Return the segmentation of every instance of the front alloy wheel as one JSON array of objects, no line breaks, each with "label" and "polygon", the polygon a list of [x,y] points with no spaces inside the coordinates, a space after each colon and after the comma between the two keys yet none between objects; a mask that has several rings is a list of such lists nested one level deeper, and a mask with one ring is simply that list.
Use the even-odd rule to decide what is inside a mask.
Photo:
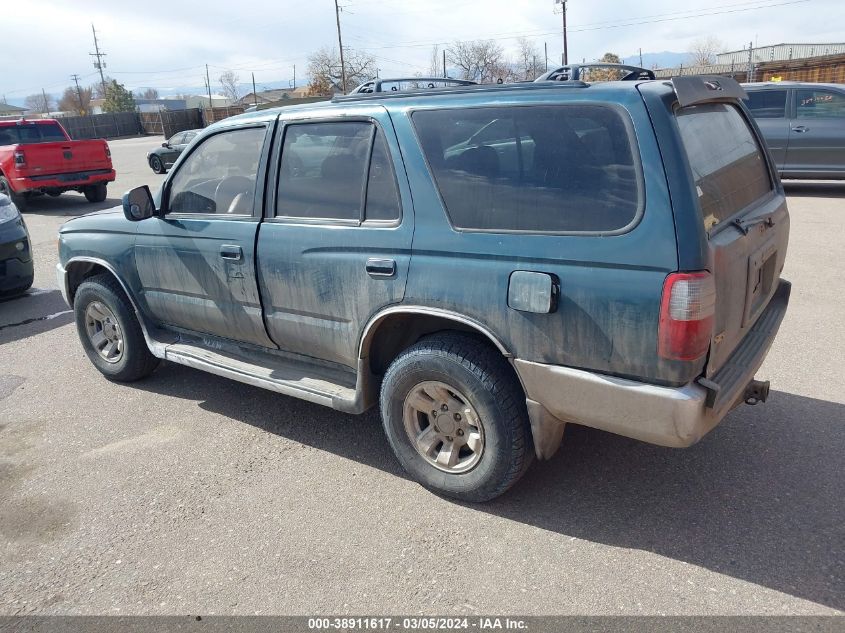
[{"label": "front alloy wheel", "polygon": [[124,341],[119,322],[113,312],[103,303],[99,301],[94,301],[87,306],[85,313],[85,328],[91,345],[102,358],[110,363],[118,363],[122,357],[124,346]]}]

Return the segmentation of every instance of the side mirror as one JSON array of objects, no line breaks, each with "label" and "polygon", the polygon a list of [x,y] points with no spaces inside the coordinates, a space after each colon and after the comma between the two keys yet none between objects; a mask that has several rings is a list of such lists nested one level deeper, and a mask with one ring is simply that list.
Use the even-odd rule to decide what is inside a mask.
[{"label": "side mirror", "polygon": [[125,193],[122,199],[123,210],[126,218],[130,221],[138,221],[153,217],[156,213],[153,197],[149,188],[146,184],[132,189]]},{"label": "side mirror", "polygon": [[166,141],[162,143],[162,147],[167,148],[168,148],[170,147],[170,143],[167,141]]}]

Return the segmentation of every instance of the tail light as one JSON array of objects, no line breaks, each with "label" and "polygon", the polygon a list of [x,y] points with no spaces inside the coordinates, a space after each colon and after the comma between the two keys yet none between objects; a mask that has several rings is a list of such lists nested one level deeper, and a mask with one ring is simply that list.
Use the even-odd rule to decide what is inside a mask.
[{"label": "tail light", "polygon": [[708,352],[713,330],[716,296],[714,279],[708,271],[689,273],[675,273],[668,275],[664,283],[660,312],[658,338],[658,355],[665,359],[687,361],[698,359]]},{"label": "tail light", "polygon": [[16,166],[22,167],[26,165],[25,156],[23,150],[14,150],[14,162]]},{"label": "tail light", "polygon": [[105,151],[106,157],[110,159],[111,158],[111,154],[110,149],[107,143],[105,145]]}]

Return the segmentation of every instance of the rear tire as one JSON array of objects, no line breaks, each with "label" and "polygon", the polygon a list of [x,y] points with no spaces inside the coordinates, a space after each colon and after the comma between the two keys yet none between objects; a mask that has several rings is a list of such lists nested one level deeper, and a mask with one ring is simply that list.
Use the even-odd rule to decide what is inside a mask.
[{"label": "rear tire", "polygon": [[107,185],[103,183],[92,185],[88,185],[83,188],[83,193],[88,201],[92,203],[97,203],[105,201],[107,197]]},{"label": "rear tire", "polygon": [[384,428],[393,451],[404,469],[418,482],[434,492],[463,501],[484,502],[501,495],[523,475],[533,460],[534,450],[524,395],[511,367],[500,353],[481,340],[459,333],[447,333],[426,337],[400,354],[388,368],[382,384],[380,400]]},{"label": "rear tire", "polygon": [[15,193],[12,189],[6,177],[0,175],[0,192],[10,198],[20,212],[24,212],[27,207],[28,200],[27,195]]},{"label": "rear tire", "polygon": [[111,275],[105,274],[89,278],[80,285],[74,297],[74,312],[77,329],[84,350],[94,366],[110,380],[125,382],[138,380],[151,374],[159,364],[159,359],[153,356],[148,349],[140,324],[132,306],[121,287]]}]

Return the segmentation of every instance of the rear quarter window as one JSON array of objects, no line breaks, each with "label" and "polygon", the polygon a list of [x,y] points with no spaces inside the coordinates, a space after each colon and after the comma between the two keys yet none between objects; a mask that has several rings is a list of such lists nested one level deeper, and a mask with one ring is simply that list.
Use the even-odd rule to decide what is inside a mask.
[{"label": "rear quarter window", "polygon": [[416,111],[411,117],[428,164],[453,226],[460,229],[502,232],[515,231],[541,233],[603,233],[623,230],[637,218],[642,205],[642,186],[638,162],[631,145],[632,136],[620,112],[608,106],[571,104],[549,106],[489,107]]},{"label": "rear quarter window", "polygon": [[703,221],[708,230],[745,209],[772,191],[773,186],[764,154],[754,134],[738,108],[729,104],[703,104],[679,109],[675,115],[683,144],[693,176]]}]

